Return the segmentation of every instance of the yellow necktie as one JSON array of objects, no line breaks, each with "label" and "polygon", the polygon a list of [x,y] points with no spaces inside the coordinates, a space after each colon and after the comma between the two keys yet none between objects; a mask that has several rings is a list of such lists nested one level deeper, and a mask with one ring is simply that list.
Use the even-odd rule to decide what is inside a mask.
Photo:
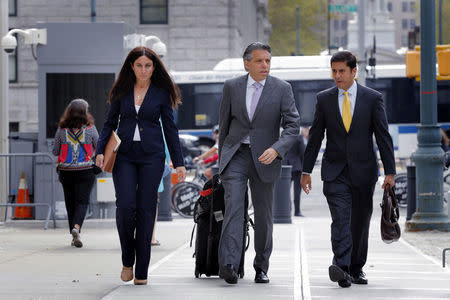
[{"label": "yellow necktie", "polygon": [[342,109],[342,117],[345,128],[348,133],[351,123],[352,119],[351,110],[351,105],[347,90],[344,93],[345,96]]}]

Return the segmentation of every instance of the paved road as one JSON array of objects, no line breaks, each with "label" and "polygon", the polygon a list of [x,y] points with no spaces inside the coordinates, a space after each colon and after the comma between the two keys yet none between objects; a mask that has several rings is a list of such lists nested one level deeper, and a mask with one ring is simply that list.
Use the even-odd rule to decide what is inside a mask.
[{"label": "paved road", "polygon": [[450,299],[450,271],[440,266],[440,262],[423,254],[403,240],[389,245],[383,243],[379,236],[380,190],[374,199],[374,212],[369,245],[369,257],[365,271],[370,284],[343,289],[328,280],[327,270],[332,258],[329,233],[330,219],[317,171],[313,175],[313,191],[311,195],[302,199],[304,218],[293,218],[293,224],[276,224],[274,228],[274,246],[269,273],[271,281],[269,285],[253,284],[254,271],[252,267],[253,251],[251,246],[246,255],[245,278],[232,287],[216,277],[195,279],[193,251],[188,244],[192,227],[192,220],[175,218],[173,222],[158,222],[157,234],[162,246],[152,248],[152,258],[149,274],[149,286],[137,286],[122,283],[119,277],[121,268],[119,242],[113,221],[88,220],[82,234],[85,247],[78,249],[70,247],[70,236],[62,221],[59,229],[43,231],[40,223],[0,226],[0,299],[212,299],[316,299]]}]

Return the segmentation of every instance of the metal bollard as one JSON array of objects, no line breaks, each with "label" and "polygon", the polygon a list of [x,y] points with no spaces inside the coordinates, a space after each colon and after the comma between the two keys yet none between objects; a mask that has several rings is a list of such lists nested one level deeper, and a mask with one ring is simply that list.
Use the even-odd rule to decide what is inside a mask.
[{"label": "metal bollard", "polygon": [[416,169],[414,165],[409,165],[411,166],[407,166],[407,212],[406,221],[410,220],[416,209],[416,174],[415,169]]},{"label": "metal bollard", "polygon": [[157,221],[172,221],[171,206],[171,173],[163,178],[164,191],[160,193],[159,194],[160,201],[158,205],[158,216]]},{"label": "metal bollard", "polygon": [[275,183],[274,195],[273,212],[273,223],[292,223],[291,214],[291,192],[290,194],[291,186],[291,172],[292,166],[283,165],[280,179]]}]

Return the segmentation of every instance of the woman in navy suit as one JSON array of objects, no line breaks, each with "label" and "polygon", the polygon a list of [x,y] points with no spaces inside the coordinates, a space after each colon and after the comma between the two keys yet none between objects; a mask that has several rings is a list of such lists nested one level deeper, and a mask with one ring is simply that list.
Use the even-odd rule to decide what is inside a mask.
[{"label": "woman in navy suit", "polygon": [[[123,266],[121,276],[122,281],[129,281],[133,279],[133,266],[136,261],[134,285],[146,285],[151,251],[151,242],[157,204],[157,192],[164,168],[165,153],[162,132],[164,133],[172,162],[178,176],[178,181],[184,181],[186,173],[178,135],[178,130],[173,119],[173,109],[181,102],[178,88],[173,82],[158,56],[151,49],[144,47],[136,47],[128,55],[123,65],[118,78],[111,89],[108,100],[110,107],[104,126],[99,137],[96,164],[103,168],[104,150],[107,142],[113,130],[116,130],[122,142],[119,148],[112,174],[116,193],[116,220],[121,245]],[[161,122],[164,130],[161,130]]]}]

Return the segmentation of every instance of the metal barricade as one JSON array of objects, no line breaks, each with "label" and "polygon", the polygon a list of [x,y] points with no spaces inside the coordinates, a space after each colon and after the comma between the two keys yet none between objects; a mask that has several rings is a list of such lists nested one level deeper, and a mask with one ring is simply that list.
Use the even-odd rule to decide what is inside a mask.
[{"label": "metal barricade", "polygon": [[[21,204],[15,203],[0,203],[0,207],[28,207],[47,206],[48,210],[47,215],[44,226],[44,229],[48,229],[48,225],[51,216],[53,220],[54,228],[56,228],[55,209],[55,198],[54,193],[55,171],[51,167],[51,199],[50,203],[19,203]],[[24,157],[34,157],[32,158],[40,157],[48,159],[53,165],[53,156],[48,153],[42,153],[38,152],[36,153],[0,153],[0,158],[7,157],[11,160],[11,158]],[[33,164],[37,164],[35,160],[33,160]],[[6,212],[5,214],[5,223],[6,221]],[[11,161],[9,161],[9,162],[11,166]]]},{"label": "metal barricade", "polygon": [[442,262],[443,268],[445,268],[446,262],[446,254],[445,256],[446,251],[450,251],[450,248],[444,248],[442,252]]}]

